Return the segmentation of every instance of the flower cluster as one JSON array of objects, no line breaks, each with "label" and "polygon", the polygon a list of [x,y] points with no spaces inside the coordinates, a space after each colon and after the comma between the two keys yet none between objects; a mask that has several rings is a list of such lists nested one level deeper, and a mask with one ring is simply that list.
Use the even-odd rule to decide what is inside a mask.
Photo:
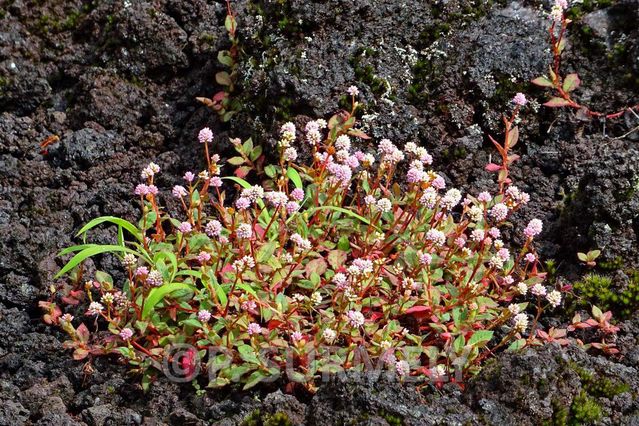
[{"label": "flower cluster", "polygon": [[[114,337],[93,344],[68,321],[60,322],[81,354],[119,353],[147,375],[155,374],[152,366],[170,351],[171,342],[187,343],[198,349],[183,356],[188,371],[209,368],[213,379],[210,386],[222,386],[239,379],[249,387],[292,368],[285,379],[312,384],[318,376],[356,366],[356,352],[362,350],[401,378],[438,381],[451,372],[452,359],[459,375],[475,373],[481,361],[500,348],[516,349],[536,342],[537,320],[530,325],[527,307],[532,301],[539,312],[560,305],[561,293],[543,282],[532,240],[542,231],[542,222],[534,218],[522,232],[526,243],[515,251],[506,247],[499,230],[531,197],[504,179],[493,193],[466,194],[448,185],[444,177],[431,169],[433,159],[426,149],[408,141],[401,150],[391,139],[380,139],[376,152],[356,149],[357,140],[369,137],[355,126],[356,88],[350,87],[354,110],[340,112],[328,120],[309,121],[302,130],[286,122],[279,132],[279,163],[263,167],[261,149],[249,142],[231,141],[240,155],[227,161],[238,168],[233,176],[220,177],[220,156],[207,154],[214,134],[204,128],[197,137],[206,149],[207,169],[199,173],[186,172],[184,186],[176,185],[169,192],[181,202],[184,211],[179,218],[171,217],[157,204],[157,190],[147,191],[159,169],[153,162],[142,173],[146,190],[134,190],[140,196],[142,217],[138,226],[117,218],[99,218],[84,227],[82,234],[103,222],[111,222],[132,239],[112,246],[82,245],[67,250],[77,253],[60,272],[67,273],[90,255],[109,251],[121,253],[127,279],[119,284],[102,271],[81,290],[91,302],[86,310],[87,324],[105,324]],[[313,154],[311,165],[296,164],[295,143],[308,143]],[[219,347],[230,357],[202,360],[200,352]],[[229,182],[229,187],[213,184],[215,178]],[[325,346],[336,347],[330,355],[322,356]],[[526,98],[515,97],[516,104],[523,105]]]}]

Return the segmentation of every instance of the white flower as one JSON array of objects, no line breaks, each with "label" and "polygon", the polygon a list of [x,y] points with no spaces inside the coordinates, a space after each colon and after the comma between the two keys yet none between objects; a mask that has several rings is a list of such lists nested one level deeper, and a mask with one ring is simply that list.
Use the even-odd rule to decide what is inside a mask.
[{"label": "white flower", "polygon": [[516,315],[515,315],[513,319],[513,327],[516,332],[521,332],[525,331],[528,326],[528,318],[526,314],[524,313],[520,313]]},{"label": "white flower", "polygon": [[337,336],[336,332],[333,330],[329,328],[328,328],[323,331],[322,336],[325,341],[330,344],[332,344],[335,340]]},{"label": "white flower", "polygon": [[546,288],[542,285],[543,284],[538,283],[531,288],[531,293],[532,295],[541,297],[545,296],[547,292]]},{"label": "white flower", "polygon": [[554,307],[558,307],[561,303],[562,297],[560,292],[556,290],[552,291],[546,295],[546,300]]},{"label": "white flower", "polygon": [[522,282],[519,282],[516,287],[517,287],[518,292],[522,295],[526,295],[528,291],[528,285]]},{"label": "white flower", "polygon": [[321,294],[317,291],[313,293],[312,294],[310,298],[312,302],[314,305],[318,305],[321,304],[323,299],[322,298]]},{"label": "white flower", "polygon": [[392,203],[389,199],[385,198],[382,198],[378,200],[376,204],[379,209],[384,213],[389,212],[392,208]]},{"label": "white flower", "polygon": [[518,304],[510,304],[508,307],[508,309],[512,315],[516,315],[520,313],[520,308]]},{"label": "white flower", "polygon": [[443,245],[446,241],[446,236],[443,232],[436,229],[430,229],[426,234],[426,239],[430,241],[435,245]]}]

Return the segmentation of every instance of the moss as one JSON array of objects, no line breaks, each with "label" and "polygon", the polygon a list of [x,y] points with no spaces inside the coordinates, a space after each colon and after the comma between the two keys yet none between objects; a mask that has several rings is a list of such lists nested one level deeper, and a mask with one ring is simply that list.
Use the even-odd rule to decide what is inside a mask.
[{"label": "moss", "polygon": [[596,274],[589,274],[580,281],[574,284],[574,290],[575,294],[578,298],[574,304],[574,308],[579,307],[586,307],[592,304],[597,306],[604,311],[612,311],[614,315],[622,318],[626,318],[632,315],[639,307],[639,270],[630,270],[625,272],[629,277],[629,282],[625,289],[621,291],[613,285],[612,278],[606,275]]},{"label": "moss", "polygon": [[[376,69],[370,64],[364,64],[364,58],[377,56],[377,52],[373,49],[360,49],[350,58],[349,62],[353,69],[355,74],[356,80],[361,82],[367,85],[376,96],[381,96],[390,92],[391,90],[391,86],[387,80],[376,75]],[[392,99],[392,95],[388,97]]]},{"label": "moss", "polygon": [[282,412],[278,412],[274,414],[262,414],[260,410],[258,409],[252,412],[242,421],[241,426],[294,426],[287,414]]},{"label": "moss", "polygon": [[584,390],[580,394],[575,397],[571,406],[571,420],[570,424],[590,424],[599,420],[602,415],[602,411],[601,407],[594,398],[590,397]]},{"label": "moss", "polygon": [[402,426],[404,423],[403,418],[400,416],[390,414],[385,411],[381,411],[378,415],[386,420],[389,425],[392,426]]}]

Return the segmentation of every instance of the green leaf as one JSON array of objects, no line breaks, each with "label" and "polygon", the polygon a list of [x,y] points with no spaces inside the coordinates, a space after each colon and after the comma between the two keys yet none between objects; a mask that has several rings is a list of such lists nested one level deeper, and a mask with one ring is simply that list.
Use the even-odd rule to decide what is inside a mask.
[{"label": "green leaf", "polygon": [[322,258],[317,258],[312,260],[307,263],[305,269],[307,275],[309,278],[312,273],[316,273],[321,276],[325,273],[328,267],[326,261]]},{"label": "green leaf", "polygon": [[236,28],[236,22],[235,18],[231,15],[227,15],[225,21],[225,29],[230,33],[235,32]]},{"label": "green leaf", "polygon": [[234,156],[236,157],[232,157],[227,160],[228,163],[235,166],[239,166],[245,163],[245,159],[239,156]]},{"label": "green leaf", "polygon": [[478,330],[472,335],[468,341],[468,345],[475,346],[483,345],[487,343],[492,339],[494,332],[491,330]]},{"label": "green leaf", "polygon": [[562,107],[570,105],[569,101],[563,98],[558,97],[554,97],[542,105],[549,107]]},{"label": "green leaf", "polygon": [[243,150],[244,153],[248,153],[253,150],[253,142],[251,138],[250,138],[246,140],[242,146]]},{"label": "green leaf", "polygon": [[147,319],[153,311],[156,305],[164,299],[164,297],[176,291],[185,290],[189,290],[197,293],[196,287],[192,285],[181,283],[169,283],[156,288],[151,289],[144,302],[141,318]]},{"label": "green leaf", "polygon": [[269,241],[260,247],[256,255],[256,259],[258,263],[263,263],[267,261],[271,257],[278,246],[278,241]]},{"label": "green leaf", "polygon": [[117,225],[125,229],[139,241],[142,242],[142,235],[136,226],[129,222],[123,219],[117,217],[111,216],[103,216],[92,220],[85,225],[77,232],[76,236],[79,236],[83,234],[100,224],[107,222]]},{"label": "green leaf", "polygon": [[268,165],[270,166],[265,167],[264,171],[266,175],[270,178],[274,178],[276,175],[277,174],[277,170],[276,166],[272,165]]},{"label": "green leaf", "polygon": [[456,353],[461,353],[462,350],[465,345],[465,340],[463,334],[460,334],[455,340],[453,344],[453,347]]},{"label": "green leaf", "polygon": [[348,209],[337,206],[333,206],[329,205],[330,206],[323,206],[308,208],[307,212],[310,217],[313,213],[318,210],[331,210],[343,213],[353,218],[357,219],[363,223],[367,225],[371,226],[376,230],[381,232],[380,228],[375,225],[371,225],[369,220]]},{"label": "green leaf", "polygon": [[585,253],[579,252],[577,255],[579,260],[583,262],[587,262],[588,261],[588,257]]},{"label": "green leaf", "polygon": [[299,174],[294,168],[290,167],[287,170],[287,175],[292,182],[294,183],[295,187],[299,189],[303,189],[303,186],[301,178]]},{"label": "green leaf", "polygon": [[524,347],[526,343],[526,339],[521,338],[511,343],[507,349],[509,351],[515,351],[520,349]]},{"label": "green leaf", "polygon": [[333,269],[337,269],[346,263],[347,255],[346,251],[340,250],[331,250],[327,257],[328,262]]},{"label": "green leaf", "polygon": [[343,234],[338,241],[338,243],[337,247],[341,250],[347,252],[350,250],[350,242],[348,236],[344,235]]},{"label": "green leaf", "polygon": [[545,76],[541,76],[541,77],[536,78],[531,82],[534,84],[541,87],[546,87],[550,88],[554,87],[552,81]]},{"label": "green leaf", "polygon": [[220,63],[229,67],[233,66],[233,59],[230,54],[231,53],[227,50],[220,50],[218,53],[217,58]]},{"label": "green leaf", "polygon": [[571,73],[573,74],[568,74],[564,79],[562,87],[564,91],[569,92],[574,90],[579,87],[579,86],[581,82],[577,74],[575,73]]},{"label": "green leaf", "polygon": [[238,347],[238,351],[240,355],[240,356],[244,361],[255,364],[261,364],[253,347],[249,345],[242,345]]},{"label": "green leaf", "polygon": [[249,158],[252,160],[250,161],[255,161],[261,156],[262,152],[262,146],[258,145],[252,150],[249,156]]},{"label": "green leaf", "polygon": [[242,390],[246,390],[251,388],[258,384],[269,377],[269,374],[266,372],[261,370],[257,370],[252,373],[247,380],[245,385]]},{"label": "green leaf", "polygon": [[215,78],[217,83],[224,86],[230,86],[232,85],[232,81],[230,76],[228,72],[224,71],[219,71],[221,72],[216,73]]},{"label": "green leaf", "polygon": [[87,248],[83,249],[72,258],[54,277],[55,280],[77,266],[89,257],[104,253],[112,253],[121,252],[130,253],[136,255],[140,254],[128,248],[117,245],[89,245]]},{"label": "green leaf", "polygon": [[214,289],[214,290],[219,301],[222,306],[226,306],[226,305],[228,301],[227,295],[225,291],[221,285],[216,280],[211,283]]}]

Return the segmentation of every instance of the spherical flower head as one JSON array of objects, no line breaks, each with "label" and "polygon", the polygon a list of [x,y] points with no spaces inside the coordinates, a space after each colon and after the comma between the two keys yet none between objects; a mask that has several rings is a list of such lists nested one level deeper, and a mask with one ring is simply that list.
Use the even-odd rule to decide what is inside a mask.
[{"label": "spherical flower head", "polygon": [[148,275],[149,273],[149,272],[148,268],[144,266],[141,266],[137,268],[135,272],[135,275],[139,277]]},{"label": "spherical flower head", "polygon": [[104,307],[101,303],[97,302],[91,302],[86,313],[86,315],[95,316],[99,315],[104,309]]},{"label": "spherical flower head", "polygon": [[68,313],[66,313],[60,317],[60,321],[64,323],[70,323],[73,321],[74,317],[74,316]]},{"label": "spherical flower head", "polygon": [[507,206],[503,203],[499,203],[494,206],[490,210],[489,214],[495,221],[500,222],[506,219],[508,215],[509,210]]},{"label": "spherical flower head", "polygon": [[432,187],[438,190],[441,190],[445,188],[446,187],[446,183],[444,179],[440,176],[437,176],[431,183]]},{"label": "spherical flower head", "polygon": [[198,320],[201,322],[205,323],[209,321],[211,317],[211,313],[207,310],[200,310],[197,315]]},{"label": "spherical flower head", "polygon": [[346,90],[349,95],[354,97],[359,95],[359,90],[356,86],[352,85],[351,85]]},{"label": "spherical flower head", "polygon": [[205,251],[201,251],[198,255],[197,258],[200,264],[205,264],[210,261],[211,257],[211,254]]},{"label": "spherical flower head", "polygon": [[157,187],[154,185],[150,185],[146,188],[148,189],[148,194],[155,195],[157,195],[159,191]]},{"label": "spherical flower head", "polygon": [[289,215],[294,213],[298,211],[300,208],[300,206],[298,202],[294,201],[290,201],[286,203],[286,210]]},{"label": "spherical flower head", "polygon": [[550,304],[551,305],[556,308],[557,307],[561,304],[562,297],[560,292],[556,290],[553,290],[546,295],[546,299]]},{"label": "spherical flower head", "polygon": [[270,191],[266,192],[264,197],[268,203],[275,207],[280,207],[285,206],[288,201],[288,196],[284,192],[278,191]]},{"label": "spherical flower head", "polygon": [[346,135],[340,135],[336,140],[335,144],[335,148],[338,150],[346,150],[346,151],[350,150],[351,146],[351,139]]},{"label": "spherical flower head", "polygon": [[387,198],[382,198],[378,200],[377,199],[376,205],[379,210],[383,213],[386,213],[391,211],[392,207],[392,202]]},{"label": "spherical flower head", "polygon": [[193,173],[189,171],[184,174],[183,178],[187,183],[191,183],[194,181],[195,177],[194,173]]},{"label": "spherical flower head", "polygon": [[538,235],[540,234],[543,229],[543,222],[540,220],[535,218],[530,221],[524,231],[524,235],[528,238],[533,238]]},{"label": "spherical flower head", "polygon": [[263,333],[262,332],[262,327],[258,324],[253,322],[248,325],[247,331],[249,335],[254,335]]},{"label": "spherical flower head", "polygon": [[471,232],[471,234],[470,239],[473,241],[478,243],[483,241],[485,237],[485,235],[484,230],[480,229],[476,229]]},{"label": "spherical flower head", "polygon": [[461,200],[461,193],[458,189],[452,188],[446,192],[445,196],[441,198],[440,203],[441,206],[449,210],[453,208],[458,205]]},{"label": "spherical flower head", "polygon": [[185,222],[180,223],[177,228],[180,232],[185,234],[191,232],[192,230],[192,225],[188,222],[185,221]]},{"label": "spherical flower head", "polygon": [[125,328],[120,331],[119,336],[122,340],[126,341],[130,340],[134,333],[132,332],[134,331],[129,328]]},{"label": "spherical flower head", "polygon": [[257,306],[256,302],[252,300],[246,300],[248,301],[244,301],[241,305],[241,307],[243,310],[252,312],[256,310]]},{"label": "spherical flower head", "polygon": [[536,256],[532,253],[527,253],[525,256],[526,261],[530,263],[532,263],[536,261]]},{"label": "spherical flower head", "polygon": [[520,308],[518,304],[510,304],[508,307],[509,312],[514,316],[520,313]]},{"label": "spherical flower head", "polygon": [[152,285],[150,286],[158,287],[162,285],[163,283],[163,279],[162,275],[159,271],[155,270],[152,270],[147,276],[146,280],[147,284]]},{"label": "spherical flower head", "polygon": [[512,102],[519,106],[525,106],[527,102],[527,100],[524,94],[522,93],[517,93],[512,100]]},{"label": "spherical flower head", "polygon": [[145,184],[138,184],[135,189],[134,191],[135,195],[144,196],[148,194],[149,193],[148,188],[149,187]]},{"label": "spherical flower head", "polygon": [[423,182],[428,179],[428,174],[423,170],[418,168],[412,167],[408,170],[406,177],[408,183],[418,183]]},{"label": "spherical flower head", "polygon": [[238,238],[244,239],[248,239],[252,237],[253,233],[251,226],[251,225],[247,224],[243,224],[239,225],[236,231],[236,234]]},{"label": "spherical flower head", "polygon": [[106,293],[101,297],[101,301],[106,304],[109,305],[111,305],[114,301],[114,295],[111,293]]},{"label": "spherical flower head", "polygon": [[136,265],[137,263],[137,259],[134,254],[128,253],[123,256],[123,258],[122,262],[125,267],[131,267]]},{"label": "spherical flower head", "polygon": [[365,319],[362,313],[358,311],[352,310],[347,313],[347,315],[348,321],[351,326],[355,328],[356,328],[360,327],[364,325]]},{"label": "spherical flower head", "polygon": [[289,147],[285,149],[283,153],[283,157],[284,161],[295,161],[298,157],[298,153],[296,149],[292,147]]},{"label": "spherical flower head", "polygon": [[332,329],[328,328],[323,331],[322,336],[322,337],[328,344],[332,344],[335,340],[337,336],[336,332]]},{"label": "spherical flower head", "polygon": [[424,266],[427,266],[431,264],[432,262],[432,257],[430,254],[426,253],[423,253],[419,255],[419,263]]},{"label": "spherical flower head", "polygon": [[503,268],[504,260],[500,257],[497,255],[493,255],[489,260],[489,266],[496,269],[501,269]]},{"label": "spherical flower head", "polygon": [[443,245],[446,241],[446,236],[443,232],[436,229],[430,229],[426,234],[426,239],[434,244],[434,245],[439,246]]},{"label": "spherical flower head", "polygon": [[463,248],[466,244],[466,239],[462,237],[458,237],[454,240],[454,244],[459,248]]},{"label": "spherical flower head", "polygon": [[291,241],[297,245],[299,249],[304,250],[310,250],[312,246],[309,240],[308,239],[304,239],[300,234],[296,233],[295,233],[290,236]]},{"label": "spherical flower head", "polygon": [[221,178],[218,176],[214,176],[210,179],[209,183],[211,187],[213,187],[217,188],[221,187],[223,183]]},{"label": "spherical flower head", "polygon": [[309,144],[312,145],[317,145],[322,140],[322,136],[319,130],[310,130],[312,131],[307,131],[306,135],[306,139]]},{"label": "spherical flower head", "polygon": [[296,342],[298,342],[302,340],[303,339],[303,335],[300,331],[296,331],[292,333],[291,334],[291,341]]},{"label": "spherical flower head", "polygon": [[531,294],[535,296],[542,297],[546,295],[547,291],[545,287],[541,284],[537,282],[530,290]]},{"label": "spherical flower head", "polygon": [[433,380],[438,381],[442,379],[446,376],[447,370],[445,365],[441,364],[440,364],[436,366],[432,368],[431,368],[430,372]]},{"label": "spherical flower head", "polygon": [[369,206],[372,205],[376,204],[376,200],[374,196],[372,195],[367,195],[364,199],[364,203]]},{"label": "spherical flower head", "polygon": [[390,155],[394,153],[397,149],[397,147],[388,139],[382,139],[379,144],[378,149],[379,153],[382,154]]},{"label": "spherical flower head", "polygon": [[526,314],[524,313],[519,313],[513,317],[513,328],[516,332],[520,332],[520,333],[526,330],[528,326],[528,318]]},{"label": "spherical flower head", "polygon": [[199,131],[198,137],[199,143],[208,143],[212,142],[213,138],[213,133],[210,128],[206,127]]},{"label": "spherical flower head", "polygon": [[172,190],[172,195],[177,198],[179,198],[187,196],[188,194],[187,190],[182,186],[180,185],[175,185]]},{"label": "spherical flower head", "polygon": [[290,196],[293,200],[298,201],[298,202],[303,200],[304,198],[304,191],[298,187],[291,192]]},{"label": "spherical flower head", "polygon": [[290,133],[291,134],[295,135],[296,131],[296,128],[293,122],[287,122],[283,124],[280,129],[280,134]]},{"label": "spherical flower head", "polygon": [[419,201],[421,205],[430,209],[434,208],[435,205],[437,201],[437,194],[435,189],[431,188],[427,188],[421,196]]},{"label": "spherical flower head", "polygon": [[568,8],[568,4],[567,0],[555,0],[555,4],[563,10],[567,9]]},{"label": "spherical flower head", "polygon": [[342,273],[336,273],[332,278],[331,282],[336,285],[337,290],[342,290],[346,288],[348,285],[348,280],[346,275]]},{"label": "spherical flower head", "polygon": [[509,250],[505,248],[498,249],[497,256],[504,261],[504,262],[508,260],[510,256]]},{"label": "spherical flower head", "polygon": [[217,237],[221,234],[222,226],[220,222],[216,220],[211,220],[213,221],[208,222],[205,228],[205,231],[208,236],[212,238]]},{"label": "spherical flower head", "polygon": [[243,189],[240,195],[240,196],[248,199],[252,202],[256,202],[259,198],[260,199],[264,198],[264,190],[261,186],[257,185],[251,186],[253,187]]},{"label": "spherical flower head", "polygon": [[491,201],[492,199],[492,197],[490,193],[486,191],[484,191],[480,193],[477,198],[479,202],[487,203]]},{"label": "spherical flower head", "polygon": [[518,291],[520,295],[526,295],[528,291],[528,285],[522,282],[519,282],[516,287],[517,287],[517,291]]},{"label": "spherical flower head", "polygon": [[352,155],[345,159],[345,164],[351,168],[351,169],[355,169],[360,166],[360,162],[358,158],[354,155]]},{"label": "spherical flower head", "polygon": [[396,362],[395,367],[396,372],[398,376],[402,377],[407,376],[410,372],[410,367],[408,362],[404,360],[401,360]]},{"label": "spherical flower head", "polygon": [[504,278],[503,280],[506,285],[512,285],[514,282],[514,280],[512,276],[509,275],[505,277]]},{"label": "spherical flower head", "polygon": [[241,197],[237,199],[235,204],[237,209],[240,210],[245,210],[249,208],[251,204],[251,201],[247,198],[245,197]]},{"label": "spherical flower head", "polygon": [[310,298],[312,302],[314,305],[318,305],[322,303],[323,299],[321,295],[317,290],[316,292],[312,293],[311,297]]},{"label": "spherical flower head", "polygon": [[551,8],[550,17],[557,23],[561,23],[561,22],[563,18],[564,10],[560,5],[556,4]]}]

